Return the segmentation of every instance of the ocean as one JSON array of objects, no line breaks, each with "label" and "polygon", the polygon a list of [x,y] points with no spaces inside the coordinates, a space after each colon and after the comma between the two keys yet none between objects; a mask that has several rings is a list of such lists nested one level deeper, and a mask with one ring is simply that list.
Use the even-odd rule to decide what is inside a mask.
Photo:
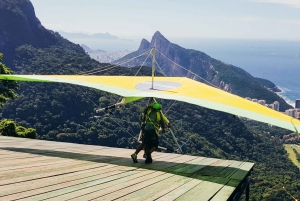
[{"label": "ocean", "polygon": [[270,80],[284,92],[278,94],[283,97],[290,105],[295,106],[295,100],[300,98],[300,41],[290,41],[268,40],[232,40],[210,39],[196,39],[190,40],[180,39],[171,41],[185,48],[198,50],[203,52],[214,58],[241,68],[245,70],[255,77],[264,78]]}]

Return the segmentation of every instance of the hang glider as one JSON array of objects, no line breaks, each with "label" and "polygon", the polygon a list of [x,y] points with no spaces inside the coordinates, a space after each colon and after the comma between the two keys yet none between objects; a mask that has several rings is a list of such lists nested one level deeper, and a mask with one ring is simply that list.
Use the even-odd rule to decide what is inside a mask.
[{"label": "hang glider", "polygon": [[95,76],[73,75],[0,75],[0,80],[30,81],[28,82],[51,82],[66,83],[84,86],[97,89],[119,95],[120,96],[125,97],[123,104],[147,97],[152,97],[171,100],[175,100],[184,102],[215,110],[216,110],[251,119],[284,128],[298,133],[300,129],[300,121],[294,118],[259,104],[216,88],[193,80],[185,77],[155,77],[155,81],[153,83],[153,77],[139,76]]}]

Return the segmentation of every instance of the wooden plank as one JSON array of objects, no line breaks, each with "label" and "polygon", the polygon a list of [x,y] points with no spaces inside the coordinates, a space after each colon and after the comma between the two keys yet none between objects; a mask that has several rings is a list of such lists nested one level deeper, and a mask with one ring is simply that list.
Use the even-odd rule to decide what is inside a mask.
[{"label": "wooden plank", "polygon": [[[200,201],[206,201],[211,199],[223,186],[222,184],[212,183],[214,182],[203,181],[198,185],[193,188],[176,199],[176,201],[197,200]],[[202,196],[199,196],[200,195]]]},{"label": "wooden plank", "polygon": [[56,161],[63,160],[60,158],[52,158],[45,156],[39,156],[37,157],[24,159],[20,159],[10,160],[2,161],[0,165],[0,169],[6,167],[15,167],[24,165],[28,164],[37,163],[42,163],[52,161]]},{"label": "wooden plank", "polygon": [[63,163],[65,164],[70,162],[71,163],[75,161],[76,160],[70,159],[62,159],[53,161],[49,160],[52,162],[45,162],[41,161],[40,163],[32,163],[27,165],[23,165],[10,167],[11,166],[7,167],[4,167],[0,168],[0,172],[6,172],[12,170],[14,171],[18,169],[22,169],[34,167],[47,166],[47,165]]},{"label": "wooden plank", "polygon": [[69,143],[10,138],[0,136],[0,154],[3,163],[0,164],[0,200],[20,199],[25,200],[87,200],[91,199],[102,200],[110,200],[114,199],[125,200],[187,200],[209,200],[227,200],[232,194],[235,188],[252,168],[253,163],[215,159],[185,155],[153,152],[153,164],[144,164],[143,151],[139,154],[139,163],[133,163],[130,155],[136,150],[89,145],[84,145]]},{"label": "wooden plank", "polygon": [[28,168],[18,169],[9,170],[4,172],[1,172],[0,176],[1,180],[13,179],[14,178],[32,175],[38,174],[42,172],[45,173],[54,172],[52,171],[59,170],[69,169],[71,168],[84,166],[87,164],[92,164],[91,162],[77,161],[73,161],[75,162],[63,163],[65,162],[47,164],[45,165],[32,167],[28,166]]},{"label": "wooden plank", "polygon": [[79,179],[91,177],[98,174],[100,170],[102,172],[101,173],[113,171],[111,170],[116,169],[120,169],[120,167],[111,165],[105,165],[97,168],[84,170],[79,172],[72,173],[67,175],[61,175],[53,177],[44,178],[35,180],[34,182],[30,181],[22,182],[17,184],[13,184],[2,186],[2,188],[0,188],[0,196],[8,195],[10,194],[22,192],[32,190],[39,188],[41,188],[53,185],[67,182],[72,181],[79,180]]},{"label": "wooden plank", "polygon": [[245,177],[248,173],[253,167],[254,165],[253,163],[249,163],[245,162],[244,164],[243,162],[243,165],[239,167],[239,168],[230,178],[238,180],[241,180],[245,178]]},{"label": "wooden plank", "polygon": [[31,158],[40,157],[39,155],[27,154],[24,154],[20,155],[15,155],[3,156],[2,154],[1,159],[1,160],[5,161],[16,160]]},{"label": "wooden plank", "polygon": [[200,163],[196,165],[191,165],[189,168],[184,170],[183,172],[187,174],[188,173],[193,173],[213,163],[221,159],[211,158],[207,158],[198,162]]},{"label": "wooden plank", "polygon": [[218,177],[218,173],[225,169],[233,163],[233,161],[225,160],[219,160],[211,164],[210,165],[203,168],[196,172],[196,174],[203,176],[214,176]]},{"label": "wooden plank", "polygon": [[[70,189],[77,190],[82,188],[86,188],[93,185],[106,182],[112,180],[134,173],[133,171],[125,171],[117,170],[117,168],[112,169],[111,167],[111,170],[106,171],[102,171],[97,175],[93,177],[91,177],[80,179],[73,181],[54,185],[45,187],[46,188],[39,188],[32,190],[1,197],[0,198],[4,200],[13,200],[17,199],[26,200],[37,200],[46,199],[54,196],[57,195],[65,193]],[[119,169],[125,168],[123,167],[119,167]]]},{"label": "wooden plank", "polygon": [[152,178],[159,175],[164,174],[161,172],[157,172],[149,170],[145,170],[141,171],[136,169],[136,173],[119,179],[93,186],[87,189],[82,189],[77,191],[73,191],[69,193],[54,197],[48,200],[54,200],[52,201],[61,200],[77,200],[81,201],[82,200],[86,200],[95,199],[102,195],[108,194],[108,193],[117,191],[120,189],[124,188],[125,185],[128,186],[136,184],[141,182],[145,180],[145,179]]},{"label": "wooden plank", "polygon": [[141,189],[151,185],[156,184],[156,183],[173,176],[174,175],[167,173],[165,173],[158,176],[151,178],[147,180],[128,187],[126,187],[112,193],[107,194],[96,199],[101,200],[114,200],[121,197],[126,195],[131,192],[137,191]]},{"label": "wooden plank", "polygon": [[162,161],[173,161],[178,160],[178,156],[173,154],[168,156],[166,155],[162,155],[161,157],[158,153],[156,156],[156,160],[158,161],[153,161],[153,163],[151,164],[145,164],[144,162],[145,158],[143,161],[139,160],[141,162],[135,163],[133,163],[131,157],[130,159],[126,158],[125,158],[122,160],[118,160],[116,164],[129,166],[133,167],[137,167],[149,169],[157,169],[157,167],[161,168],[162,170],[164,167],[160,165],[165,164],[167,163]]},{"label": "wooden plank", "polygon": [[195,158],[182,164],[178,164],[175,166],[170,167],[165,169],[166,171],[171,172],[175,172],[177,173],[184,172],[188,169],[193,165],[201,164],[204,159],[207,159],[204,157],[199,157]]},{"label": "wooden plank", "polygon": [[191,181],[193,179],[191,178],[175,175],[171,177],[161,181],[155,184],[133,192],[118,199],[116,200],[128,200],[132,201],[137,200],[149,201],[154,200],[162,196]]},{"label": "wooden plank", "polygon": [[176,166],[176,165],[180,164],[193,160],[189,155],[182,155],[178,156],[180,157],[176,156],[172,158],[168,158],[168,160],[164,161],[160,161],[156,162],[154,161],[151,165],[147,164],[147,168],[155,170],[161,170],[172,167],[172,166]]},{"label": "wooden plank", "polygon": [[16,152],[5,150],[4,150],[0,148],[0,155],[4,157],[7,156],[8,156],[15,153]]},{"label": "wooden plank", "polygon": [[73,173],[86,170],[87,169],[94,169],[108,164],[100,163],[93,164],[91,163],[85,163],[84,166],[79,167],[69,166],[63,166],[68,168],[64,170],[56,166],[55,167],[54,169],[49,169],[53,171],[46,171],[44,168],[42,174],[41,171],[37,171],[37,174],[26,176],[21,176],[16,178],[3,180],[1,178],[0,182],[0,186],[2,186],[10,184],[15,184],[24,182],[31,181],[35,182],[35,180],[63,175],[67,175]]},{"label": "wooden plank", "polygon": [[226,178],[230,178],[231,175],[238,170],[239,166],[240,166],[244,163],[240,161],[233,161],[233,163],[226,168],[221,171],[215,175]]},{"label": "wooden plank", "polygon": [[227,200],[233,192],[235,189],[234,187],[228,186],[223,186],[222,189],[209,201],[218,201]]},{"label": "wooden plank", "polygon": [[[109,162],[113,163],[113,161],[118,161],[121,159],[119,158],[115,158],[103,156],[98,157],[96,156],[82,156],[79,161],[77,158],[77,160],[66,158],[68,159],[62,158],[60,158],[56,161],[44,163],[40,163],[25,165],[10,167],[8,167],[0,168],[0,172],[4,172],[5,170],[5,173],[11,171],[13,171],[17,169],[33,168],[34,167],[46,166],[54,164],[65,163],[65,164],[69,163],[73,163],[75,160],[75,162],[84,163],[88,161],[103,162]],[[129,160],[128,158],[127,160]]]},{"label": "wooden plank", "polygon": [[189,182],[188,182],[181,186],[166,194],[157,199],[156,201],[167,201],[174,200],[179,197],[186,192],[198,185],[202,182],[201,180],[193,179]]},{"label": "wooden plank", "polygon": [[90,188],[90,187],[101,184],[102,183],[106,183],[106,182],[114,180],[119,179],[128,175],[131,175],[135,172],[131,171],[127,171],[129,172],[118,173],[120,174],[114,176],[103,178],[99,178],[95,180],[85,183],[79,184],[65,188],[61,189],[57,189],[57,190],[45,193],[41,195],[37,195],[29,198],[23,199],[20,200],[43,200],[51,198],[68,193],[82,189]]}]

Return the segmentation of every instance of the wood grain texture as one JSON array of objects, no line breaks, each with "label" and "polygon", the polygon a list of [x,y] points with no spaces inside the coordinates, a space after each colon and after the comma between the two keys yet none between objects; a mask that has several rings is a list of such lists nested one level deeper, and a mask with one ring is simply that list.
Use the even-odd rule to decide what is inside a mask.
[{"label": "wood grain texture", "polygon": [[130,156],[135,150],[99,146],[85,145],[48,141],[44,141],[0,136],[0,155],[1,159],[0,170],[0,200],[99,200],[216,200],[220,201],[226,200],[235,192],[235,188],[240,184],[253,168],[253,163],[177,154],[154,152],[152,164],[144,164],[143,153],[139,154],[138,159],[139,163],[133,163]]}]

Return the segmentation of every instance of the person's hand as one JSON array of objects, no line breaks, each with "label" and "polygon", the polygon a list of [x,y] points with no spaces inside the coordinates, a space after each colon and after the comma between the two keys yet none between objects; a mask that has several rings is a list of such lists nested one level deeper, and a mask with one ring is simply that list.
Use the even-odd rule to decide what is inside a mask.
[{"label": "person's hand", "polygon": [[172,124],[168,123],[168,128],[171,129],[171,125]]}]

